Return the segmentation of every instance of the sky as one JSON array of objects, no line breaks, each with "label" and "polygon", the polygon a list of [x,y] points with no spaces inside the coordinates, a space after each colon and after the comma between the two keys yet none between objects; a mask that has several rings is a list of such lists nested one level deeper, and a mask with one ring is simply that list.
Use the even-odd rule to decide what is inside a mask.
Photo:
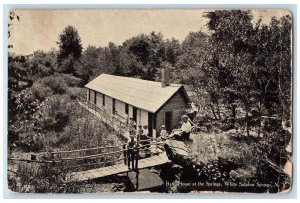
[{"label": "sky", "polygon": [[[210,10],[192,9],[188,10],[180,9],[174,10],[168,9],[146,10],[125,10],[112,9],[108,10],[15,10],[16,14],[21,17],[19,22],[14,19],[9,42],[14,47],[8,51],[18,54],[31,54],[37,50],[49,51],[53,48],[58,49],[57,41],[60,34],[66,26],[73,25],[78,31],[84,48],[90,45],[106,47],[110,41],[116,44],[121,45],[125,40],[143,33],[148,34],[152,31],[161,32],[165,39],[174,38],[181,41],[191,32],[201,31],[206,32],[208,31],[206,26],[207,20],[203,15]],[[286,10],[256,10],[251,12],[254,17],[254,21],[262,17],[263,23],[267,24],[272,16],[280,16],[288,14]]]}]

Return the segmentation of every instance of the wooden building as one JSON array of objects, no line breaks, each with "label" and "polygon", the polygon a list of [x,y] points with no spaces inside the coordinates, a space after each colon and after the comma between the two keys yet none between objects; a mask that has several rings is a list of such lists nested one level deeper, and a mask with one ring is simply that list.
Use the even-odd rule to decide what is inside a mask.
[{"label": "wooden building", "polygon": [[136,121],[137,125],[148,125],[149,134],[156,137],[156,132],[159,132],[162,124],[166,125],[166,129],[169,130],[179,126],[181,118],[190,100],[183,86],[179,84],[169,84],[166,82],[166,78],[164,74],[162,76],[162,82],[157,82],[127,77],[115,76],[106,74],[102,74],[84,86],[87,88],[87,99],[100,108],[104,108],[108,114],[116,116],[117,115],[120,119],[124,119],[129,116],[133,118]]}]

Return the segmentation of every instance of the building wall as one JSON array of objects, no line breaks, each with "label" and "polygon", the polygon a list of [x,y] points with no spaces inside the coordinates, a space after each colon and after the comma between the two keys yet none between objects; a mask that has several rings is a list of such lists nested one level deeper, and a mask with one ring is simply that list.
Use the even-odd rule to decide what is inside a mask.
[{"label": "building wall", "polygon": [[90,90],[90,102],[94,103],[95,93],[95,91],[94,90]]},{"label": "building wall", "polygon": [[165,125],[165,112],[169,111],[173,111],[172,112],[171,129],[174,129],[180,127],[181,116],[185,113],[185,109],[187,105],[187,103],[184,98],[182,94],[183,93],[178,92],[167,105],[164,106],[156,115],[156,130],[158,134],[162,125]]},{"label": "building wall", "polygon": [[112,102],[113,98],[112,97],[105,95],[105,108],[108,114],[112,115],[112,106],[113,100]]},{"label": "building wall", "polygon": [[86,94],[86,100],[89,101],[89,89],[87,87],[86,91],[87,89]]},{"label": "building wall", "polygon": [[[171,129],[175,128],[180,127],[181,116],[184,114],[187,104],[181,92],[179,92],[172,98],[173,99],[167,103],[160,111],[156,113],[156,127],[155,131],[159,134],[161,126],[161,125],[165,125],[165,112],[170,111],[172,111]],[[148,125],[148,112],[144,110],[140,109],[137,109],[137,125]],[[116,113],[121,116],[125,118],[126,117],[125,108],[125,103],[119,100],[116,100]],[[112,110],[113,98],[106,95],[105,96],[105,108],[108,114],[112,115]],[[96,96],[97,106],[102,107],[102,93],[97,92]],[[94,101],[95,91],[91,90],[90,91],[90,102],[94,103]],[[133,106],[129,104],[129,117],[133,117]],[[88,89],[87,91],[87,99],[88,97]]]},{"label": "building wall", "polygon": [[126,117],[125,108],[125,103],[119,100],[116,100],[116,114],[117,114],[122,117],[124,118]]},{"label": "building wall", "polygon": [[131,105],[129,105],[129,112],[128,116],[131,117],[133,117],[133,106]]},{"label": "building wall", "polygon": [[97,97],[96,101],[96,105],[101,108],[103,107],[103,102],[102,104],[103,100],[103,94],[102,94],[98,92],[97,91],[96,97]]},{"label": "building wall", "polygon": [[141,125],[148,125],[148,112],[144,110],[141,110]]}]

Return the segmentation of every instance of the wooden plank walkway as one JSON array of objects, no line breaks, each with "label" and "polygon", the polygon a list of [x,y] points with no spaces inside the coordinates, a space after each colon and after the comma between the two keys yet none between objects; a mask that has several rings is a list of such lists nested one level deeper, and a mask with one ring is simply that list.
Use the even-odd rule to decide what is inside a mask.
[{"label": "wooden plank walkway", "polygon": [[[128,166],[123,163],[122,164],[118,164],[111,166],[96,169],[86,170],[88,171],[73,172],[69,174],[67,174],[66,179],[69,182],[77,182],[95,179],[108,176],[122,173],[129,172]],[[170,162],[165,152],[164,153],[147,158],[138,160],[138,169],[141,169],[155,166],[164,164]]]}]

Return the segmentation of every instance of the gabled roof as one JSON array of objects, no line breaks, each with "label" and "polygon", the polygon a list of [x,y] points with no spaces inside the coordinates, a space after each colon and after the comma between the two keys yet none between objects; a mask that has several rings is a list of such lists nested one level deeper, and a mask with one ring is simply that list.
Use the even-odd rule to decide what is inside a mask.
[{"label": "gabled roof", "polygon": [[139,79],[134,78],[117,76],[105,74],[102,74],[96,78],[88,83],[85,87],[96,91],[116,99],[134,106],[141,109],[154,113],[158,110],[179,90],[183,90],[185,98],[189,100],[187,95],[182,85],[178,84],[170,84],[169,86],[163,87],[161,86],[161,82],[157,82]]}]

